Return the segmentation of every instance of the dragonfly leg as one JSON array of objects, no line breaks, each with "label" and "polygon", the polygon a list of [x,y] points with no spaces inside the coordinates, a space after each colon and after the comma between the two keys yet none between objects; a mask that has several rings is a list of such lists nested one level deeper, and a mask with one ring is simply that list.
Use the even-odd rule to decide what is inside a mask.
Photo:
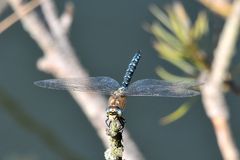
[{"label": "dragonfly leg", "polygon": [[119,119],[118,120],[121,126],[120,129],[120,131],[122,131],[124,127],[126,122],[124,118],[121,116],[117,118]]},{"label": "dragonfly leg", "polygon": [[107,126],[109,128],[111,124],[111,121],[109,120],[109,116],[107,116],[107,120],[106,118],[105,123]]}]

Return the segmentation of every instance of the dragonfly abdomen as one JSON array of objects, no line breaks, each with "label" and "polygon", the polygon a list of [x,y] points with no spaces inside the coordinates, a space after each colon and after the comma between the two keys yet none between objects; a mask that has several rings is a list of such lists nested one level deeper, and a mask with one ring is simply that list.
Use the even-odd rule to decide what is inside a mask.
[{"label": "dragonfly abdomen", "polygon": [[134,56],[131,61],[127,69],[122,83],[122,87],[127,88],[132,78],[134,72],[141,57],[140,51],[138,51]]}]

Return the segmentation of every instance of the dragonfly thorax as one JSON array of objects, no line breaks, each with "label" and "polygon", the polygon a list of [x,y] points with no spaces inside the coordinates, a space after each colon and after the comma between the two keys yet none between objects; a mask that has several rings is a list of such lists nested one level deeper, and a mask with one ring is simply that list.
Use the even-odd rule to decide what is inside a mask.
[{"label": "dragonfly thorax", "polygon": [[113,95],[109,97],[108,106],[111,107],[118,107],[122,109],[125,107],[126,99],[127,98],[123,95],[119,94],[113,94]]},{"label": "dragonfly thorax", "polygon": [[118,96],[123,96],[125,93],[126,88],[125,87],[122,87],[118,88],[115,92],[114,90],[113,95]]},{"label": "dragonfly thorax", "polygon": [[124,109],[126,101],[126,97],[123,95],[122,94],[120,90],[118,90],[114,92],[114,94],[109,97],[108,105],[107,114],[116,115],[121,116],[122,114],[122,110]]}]

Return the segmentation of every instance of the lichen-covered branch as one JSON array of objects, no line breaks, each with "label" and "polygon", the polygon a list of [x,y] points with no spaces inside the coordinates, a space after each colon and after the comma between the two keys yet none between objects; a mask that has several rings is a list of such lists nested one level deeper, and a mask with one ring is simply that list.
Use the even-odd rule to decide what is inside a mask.
[{"label": "lichen-covered branch", "polygon": [[108,127],[106,131],[109,137],[109,141],[110,143],[109,147],[105,152],[105,159],[108,160],[122,160],[123,156],[124,147],[122,143],[122,135],[125,122],[124,118],[116,115],[108,115],[108,118],[106,122],[108,123]]},{"label": "lichen-covered branch", "polygon": [[228,72],[234,52],[235,47],[239,33],[240,21],[240,0],[235,0],[232,12],[229,17],[228,17],[222,33],[217,47],[214,53],[214,59],[212,64],[211,73],[207,74],[208,79],[202,88],[202,93],[204,106],[208,116],[213,124],[217,138],[217,141],[221,151],[222,155],[225,160],[239,160],[239,153],[234,142],[229,125],[228,119],[229,115],[228,107],[226,101],[224,97],[222,86],[227,77]]},{"label": "lichen-covered branch", "polygon": [[[44,23],[41,19],[37,14],[38,13],[33,12],[25,16],[21,20],[22,24],[25,30],[30,34],[33,39],[39,46],[42,49],[44,56],[38,61],[37,66],[42,71],[49,73],[58,78],[68,77],[76,77],[83,78],[89,76],[85,70],[77,59],[75,52],[73,48],[70,43],[66,34],[69,27],[64,26],[63,21],[61,21],[61,17],[58,17],[52,0],[41,0],[44,17],[50,30],[45,27]],[[105,110],[107,103],[105,99],[100,95],[81,92],[77,92],[69,91],[72,96],[79,105],[88,118],[91,123],[95,128],[98,135],[101,139],[106,147],[109,145],[105,129]],[[125,141],[129,144],[125,148],[125,157],[129,160],[139,160],[143,159],[143,157],[135,144],[131,139],[127,131],[125,131]],[[24,10],[23,6],[24,2],[23,0],[9,0],[10,4],[18,16],[22,17]]]}]

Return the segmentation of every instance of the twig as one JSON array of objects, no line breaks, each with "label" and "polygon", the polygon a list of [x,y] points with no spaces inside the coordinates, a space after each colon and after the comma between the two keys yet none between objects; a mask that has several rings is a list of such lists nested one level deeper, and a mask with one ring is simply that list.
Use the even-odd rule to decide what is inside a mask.
[{"label": "twig", "polygon": [[73,20],[74,6],[72,2],[70,1],[69,0],[65,6],[65,10],[63,14],[61,15],[60,20],[61,25],[64,29],[67,33],[68,32]]},{"label": "twig", "polygon": [[0,15],[1,15],[3,11],[7,8],[8,4],[7,6],[7,0],[1,0],[0,3]]},{"label": "twig", "polygon": [[[81,65],[77,60],[75,52],[70,43],[65,33],[66,33],[65,27],[61,26],[61,22],[57,16],[53,2],[50,0],[42,0],[42,3],[46,20],[51,32],[49,32],[42,21],[35,12],[33,12],[22,18],[21,21],[25,29],[32,37],[40,47],[43,51],[44,57],[39,60],[37,65],[39,69],[43,71],[51,74],[58,78],[67,77],[87,77],[88,75]],[[108,141],[107,137],[105,133],[105,108],[107,104],[106,100],[100,95],[81,92],[81,93],[77,92],[69,91],[72,96],[79,105],[88,118],[91,123],[95,128],[98,135],[101,139],[106,147],[108,147]],[[143,157],[130,137],[127,131],[125,129],[125,137],[128,144],[125,148],[125,152],[124,153],[128,160],[139,160],[143,159]],[[9,0],[9,2],[19,17],[24,13],[22,2],[23,4],[23,0]]]},{"label": "twig", "polygon": [[213,11],[215,13],[223,17],[228,17],[230,15],[232,8],[232,4],[227,0],[197,0],[209,9]]},{"label": "twig", "polygon": [[21,105],[7,94],[6,91],[0,88],[0,100],[1,108],[4,108],[21,127],[32,133],[33,133],[39,137],[47,146],[59,155],[64,159],[69,160],[79,160],[84,159],[72,151],[66,146],[62,143],[61,139],[58,138],[51,129],[46,127],[37,121],[27,113],[23,110]]},{"label": "twig", "polygon": [[214,59],[212,65],[211,72],[208,76],[208,78],[205,84],[202,88],[202,93],[204,106],[208,116],[210,119],[214,127],[216,136],[217,136],[217,141],[222,155],[225,160],[239,160],[239,154],[233,139],[229,125],[228,118],[229,120],[229,114],[228,107],[225,100],[222,88],[223,84],[226,79],[230,63],[233,56],[235,47],[237,40],[239,30],[240,22],[240,0],[236,0],[233,4],[233,8],[232,12],[228,18],[224,27],[223,32],[221,35],[220,40],[216,49],[214,53]]},{"label": "twig", "polygon": [[15,23],[24,16],[26,15],[40,5],[40,1],[38,0],[33,0],[29,2],[27,3],[29,4],[26,4],[23,6],[24,10],[23,8],[24,12],[20,15],[22,16],[19,16],[15,13],[12,14],[6,18],[2,21],[0,23],[0,35],[3,32]]}]

